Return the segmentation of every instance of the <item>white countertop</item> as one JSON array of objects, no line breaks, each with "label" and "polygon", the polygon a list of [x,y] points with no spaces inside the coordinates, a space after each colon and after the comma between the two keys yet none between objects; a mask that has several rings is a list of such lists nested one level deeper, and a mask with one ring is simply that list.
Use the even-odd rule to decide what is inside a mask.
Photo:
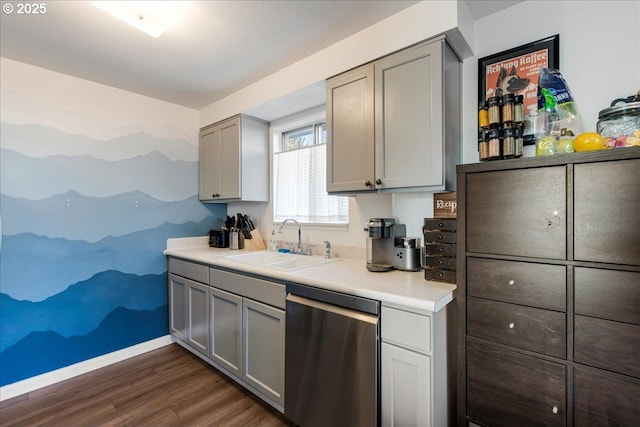
[{"label": "white countertop", "polygon": [[364,261],[341,259],[336,262],[290,271],[282,271],[238,262],[224,257],[245,252],[219,248],[212,248],[208,247],[171,248],[164,251],[165,255],[213,266],[217,266],[291,282],[313,286],[377,300],[410,308],[435,312],[440,310],[455,298],[456,285],[452,284],[425,280],[423,270],[416,272],[406,272],[394,270],[389,272],[376,273],[367,271]]}]

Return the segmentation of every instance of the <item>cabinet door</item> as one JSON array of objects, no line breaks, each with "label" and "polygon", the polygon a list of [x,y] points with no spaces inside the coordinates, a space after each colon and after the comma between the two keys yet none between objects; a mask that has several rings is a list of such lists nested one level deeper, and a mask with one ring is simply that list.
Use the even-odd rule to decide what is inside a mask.
[{"label": "cabinet door", "polygon": [[444,188],[444,176],[443,163],[444,155],[443,120],[443,69],[442,46],[444,41],[434,43],[406,50],[384,58],[375,63],[375,175],[377,188],[393,188],[431,186]]},{"label": "cabinet door", "polygon": [[483,253],[544,258],[565,259],[567,242],[566,233],[566,167],[553,167],[466,174],[466,193],[467,251]]},{"label": "cabinet door", "polygon": [[210,293],[211,341],[210,358],[239,377],[242,376],[242,297],[215,288],[211,288]]},{"label": "cabinet door", "polygon": [[241,118],[237,117],[221,123],[220,128],[220,162],[219,166],[220,182],[220,186],[219,191],[220,195],[219,199],[239,199],[241,196],[241,181],[240,177],[241,169],[240,153],[241,135],[240,124]]},{"label": "cabinet door", "polygon": [[383,427],[399,426],[427,426],[432,425],[431,418],[431,400],[430,391],[431,377],[429,356],[418,353],[383,342],[381,348],[381,418]]},{"label": "cabinet door", "polygon": [[637,426],[640,419],[640,384],[626,381],[576,369],[575,374],[575,427]]},{"label": "cabinet door", "polygon": [[199,199],[209,201],[214,200],[237,199],[241,198],[240,159],[240,117],[234,117],[202,131],[200,135],[199,180]]},{"label": "cabinet door", "polygon": [[187,287],[186,279],[169,273],[169,327],[170,333],[180,340],[185,341],[187,340]]},{"label": "cabinet door", "polygon": [[286,312],[246,298],[243,301],[244,347],[244,373],[243,377],[247,382],[279,405],[284,405],[285,317]]},{"label": "cabinet door", "polygon": [[470,420],[485,425],[494,427],[533,426],[564,426],[566,414],[565,406],[566,396],[565,388],[566,381],[565,366],[483,344],[470,342],[467,345],[467,413]]},{"label": "cabinet door", "polygon": [[575,225],[574,250],[576,260],[635,265],[640,265],[640,192],[637,187],[640,180],[640,159],[582,164],[576,165],[574,169],[574,221]]},{"label": "cabinet door", "polygon": [[208,355],[209,349],[209,312],[208,308],[209,292],[209,286],[193,281],[187,280],[187,296],[188,330],[187,343],[203,354]]},{"label": "cabinet door", "polygon": [[372,64],[369,64],[327,80],[326,85],[327,151],[327,192],[334,192],[374,190],[374,69]]},{"label": "cabinet door", "polygon": [[219,127],[216,126],[200,131],[199,179],[199,200],[213,200],[220,197],[220,170],[221,158],[220,131]]}]

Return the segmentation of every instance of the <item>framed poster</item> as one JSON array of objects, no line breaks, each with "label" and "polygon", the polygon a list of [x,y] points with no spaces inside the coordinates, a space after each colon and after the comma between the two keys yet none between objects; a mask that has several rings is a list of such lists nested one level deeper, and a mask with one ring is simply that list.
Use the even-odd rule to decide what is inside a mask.
[{"label": "framed poster", "polygon": [[533,109],[537,109],[537,92],[539,71],[541,67],[554,68],[559,68],[559,34],[520,46],[492,55],[478,59],[478,80],[479,86],[478,101],[480,102],[494,96],[500,96],[508,93],[523,95],[524,110],[525,114]]}]

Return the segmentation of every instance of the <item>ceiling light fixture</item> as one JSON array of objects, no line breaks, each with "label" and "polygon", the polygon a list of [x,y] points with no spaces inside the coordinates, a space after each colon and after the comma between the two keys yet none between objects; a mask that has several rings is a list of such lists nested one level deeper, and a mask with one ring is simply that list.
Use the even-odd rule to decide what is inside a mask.
[{"label": "ceiling light fixture", "polygon": [[179,15],[178,10],[182,6],[180,1],[95,1],[94,5],[116,17],[126,23],[142,31],[155,38],[159,37],[168,29],[175,24]]}]

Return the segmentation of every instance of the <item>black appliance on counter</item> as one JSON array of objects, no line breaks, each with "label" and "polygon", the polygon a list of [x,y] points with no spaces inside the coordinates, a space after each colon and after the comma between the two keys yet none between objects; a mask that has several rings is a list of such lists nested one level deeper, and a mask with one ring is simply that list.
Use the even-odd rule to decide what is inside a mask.
[{"label": "black appliance on counter", "polygon": [[229,248],[229,230],[209,230],[209,246],[219,248]]}]

